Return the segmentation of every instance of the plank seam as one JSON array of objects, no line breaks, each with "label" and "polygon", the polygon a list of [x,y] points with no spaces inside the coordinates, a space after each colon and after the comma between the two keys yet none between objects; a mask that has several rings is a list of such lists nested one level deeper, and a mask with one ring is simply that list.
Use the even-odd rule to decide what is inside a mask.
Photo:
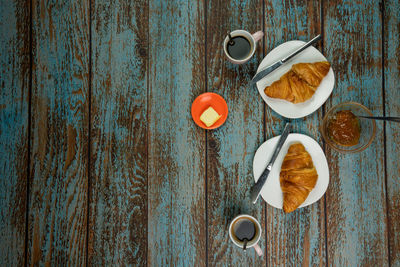
[{"label": "plank seam", "polygon": [[149,241],[149,219],[148,221],[149,215],[149,187],[148,183],[149,175],[149,127],[150,123],[149,122],[150,105],[149,83],[150,55],[150,17],[150,4],[149,0],[147,0],[147,38],[146,42],[147,42],[146,76],[146,85],[147,89],[146,98],[147,96],[146,103],[146,159],[146,176],[147,174],[146,181],[146,213],[147,217],[146,219],[147,223],[146,232],[147,230],[146,237],[146,253],[145,251],[146,259],[146,266],[149,266],[149,260],[148,262],[149,257],[148,253],[150,252],[148,248],[149,244],[148,239]]},{"label": "plank seam", "polygon": [[149,68],[150,56],[150,28],[149,24],[150,16],[150,4],[149,0],[147,0],[147,41],[146,39],[147,44],[146,73],[147,91],[146,98],[147,96],[146,105],[146,160],[146,175],[147,173],[146,182],[146,214],[147,218],[146,219],[147,223],[146,232],[146,253],[145,251],[146,259],[146,266],[150,265],[149,264],[148,259],[148,254],[149,248],[148,250],[149,239],[148,235],[149,231],[149,225],[148,221],[149,215],[149,188],[148,184],[149,174],[149,138],[149,103],[150,99],[149,94],[149,73],[150,66]]},{"label": "plank seam", "polygon": [[[208,237],[208,145],[207,130],[204,130],[205,136],[205,223],[205,228],[206,242],[205,255],[206,259],[205,260],[205,265],[208,266],[208,244],[209,246]],[[205,74],[204,72],[205,80],[205,92],[208,92],[208,77],[207,72],[208,74],[207,61],[207,14],[208,0],[205,0],[204,5],[204,21],[205,19],[204,33],[205,37],[204,38],[204,56]]]},{"label": "plank seam", "polygon": [[[264,206],[264,218],[265,228],[264,226],[265,234],[265,250],[264,248],[266,260],[265,261],[265,266],[268,267],[268,246],[267,248],[268,242],[268,236],[267,229],[268,225],[267,220],[267,204],[264,200],[263,202]],[[264,34],[262,41],[262,57],[264,58],[266,53],[265,50],[265,38],[266,40],[265,31],[265,14],[266,16],[265,7],[265,1],[261,1],[262,3],[262,30]],[[263,131],[262,135],[263,141],[264,143],[266,140],[266,103],[262,100],[263,106]]]},{"label": "plank seam", "polygon": [[88,86],[88,126],[88,151],[87,174],[87,204],[86,209],[87,207],[86,240],[86,246],[85,251],[86,253],[85,266],[88,266],[89,262],[89,253],[88,249],[89,245],[89,234],[90,212],[90,204],[91,174],[90,170],[91,166],[91,113],[92,80],[92,2],[93,1],[89,0],[89,55]]},{"label": "plank seam", "polygon": [[[328,221],[327,212],[327,201],[326,194],[324,194],[324,200],[323,204],[324,208],[324,226],[325,246],[325,263],[327,267],[329,266],[328,251],[328,238],[327,219]],[[321,49],[322,54],[324,54],[324,39],[325,41],[324,34],[325,34],[324,29],[324,0],[321,0],[320,5],[320,19],[321,27],[320,31],[322,35]],[[324,139],[322,137],[322,145],[324,153],[325,155],[326,153],[326,143]],[[322,117],[323,119],[326,113],[326,103],[323,104],[322,113]]]},{"label": "plank seam", "polygon": [[30,175],[31,167],[30,169],[31,159],[31,130],[32,126],[31,115],[31,108],[32,90],[33,82],[32,84],[33,74],[33,30],[32,23],[33,21],[32,16],[33,18],[32,0],[29,3],[29,37],[28,35],[29,41],[29,70],[28,93],[28,127],[27,132],[28,138],[27,173],[26,198],[25,224],[25,229],[24,252],[24,266],[28,266],[28,251],[29,229],[29,210],[30,200],[29,202],[30,194]]},{"label": "plank seam", "polygon": [[[384,167],[385,187],[386,209],[386,215],[387,235],[387,239],[388,261],[388,265],[391,266],[391,261],[390,240],[389,235],[390,227],[389,204],[387,183],[388,179],[387,174],[387,160],[386,137],[386,121],[383,121],[383,132],[384,154]],[[383,116],[386,116],[386,109],[385,105],[386,101],[385,90],[385,57],[386,53],[385,48],[385,0],[379,1],[379,7],[381,15],[381,26],[382,36],[381,40],[382,52],[382,60],[381,64],[382,70],[382,92],[383,104],[382,102],[383,108]]]}]

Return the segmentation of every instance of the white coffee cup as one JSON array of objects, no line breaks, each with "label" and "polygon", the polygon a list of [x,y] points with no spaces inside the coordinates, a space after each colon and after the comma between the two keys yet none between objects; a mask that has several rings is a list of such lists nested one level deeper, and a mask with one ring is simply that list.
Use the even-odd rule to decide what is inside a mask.
[{"label": "white coffee cup", "polygon": [[236,224],[242,220],[249,220],[254,224],[256,231],[256,232],[253,238],[247,242],[246,247],[247,248],[253,247],[258,255],[262,257],[263,253],[262,250],[258,244],[259,241],[261,237],[262,231],[262,229],[260,223],[252,216],[244,214],[242,214],[235,217],[230,224],[229,229],[229,234],[230,238],[235,245],[243,249],[244,245],[244,241],[240,241],[235,235],[234,230],[235,223]]},{"label": "white coffee cup", "polygon": [[261,40],[264,35],[263,31],[259,31],[253,34],[251,34],[248,32],[244,30],[235,30],[230,33],[231,37],[233,38],[239,36],[246,38],[249,42],[251,47],[250,52],[246,58],[240,60],[232,58],[229,54],[227,50],[227,46],[230,39],[229,36],[226,37],[223,44],[224,52],[229,61],[233,63],[234,64],[242,64],[247,62],[254,54],[256,50],[256,45],[259,40]]}]

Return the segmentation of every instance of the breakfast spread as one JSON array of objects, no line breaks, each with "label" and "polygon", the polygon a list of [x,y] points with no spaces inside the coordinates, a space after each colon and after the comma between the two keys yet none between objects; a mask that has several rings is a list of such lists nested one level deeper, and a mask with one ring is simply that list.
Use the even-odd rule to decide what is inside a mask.
[{"label": "breakfast spread", "polygon": [[351,111],[347,110],[343,110],[335,113],[335,114],[328,122],[328,126],[327,126],[329,138],[336,143],[343,146],[353,146],[358,144],[359,142],[361,130],[360,124],[358,119]]},{"label": "breakfast spread", "polygon": [[[275,54],[269,58],[265,57],[266,63],[251,80],[250,85],[256,84],[265,102],[273,109],[286,118],[299,118],[309,115],[321,106],[330,95],[334,86],[334,74],[331,70],[331,65],[322,54],[314,48],[308,50],[298,59],[296,64],[291,65],[290,70],[281,76],[276,73],[274,77],[273,71],[283,65],[308,47],[314,42],[320,39],[320,35],[306,43],[300,44],[296,41],[291,41],[281,45],[270,52]],[[261,175],[255,174],[256,184],[251,188],[250,193],[253,203],[256,203],[258,196],[262,195],[265,200],[274,207],[283,208],[285,213],[291,213],[300,207],[308,198],[307,205],[316,201],[324,194],[329,182],[329,168],[323,151],[316,141],[304,135],[294,134],[286,155],[283,159],[278,178],[273,169],[273,163],[277,157],[289,134],[289,121],[278,140],[271,139],[265,142],[265,153],[271,154],[270,163],[260,171]],[[216,129],[225,121],[228,110],[225,100],[219,95],[209,92],[198,96],[192,105],[192,116],[197,125],[206,129]],[[350,110],[343,110],[336,113],[330,120],[324,119],[324,125],[328,120],[328,127],[323,127],[323,138],[326,132],[334,142],[343,146],[354,146],[360,141],[361,128],[357,117]],[[248,42],[241,37],[229,35],[226,40],[227,52],[231,57],[238,58],[245,57],[248,53]],[[264,154],[255,161],[254,170],[265,163],[266,158]],[[263,190],[269,176],[274,176],[269,179],[279,179],[279,183],[271,182],[267,190]],[[265,85],[267,75],[275,81],[266,87]],[[269,102],[271,98],[286,100],[291,103],[283,101]],[[287,47],[294,48],[291,54],[287,55]],[[291,105],[305,102],[311,98],[315,99],[302,105]],[[271,145],[275,141],[275,152]],[[218,107],[220,114],[212,107]],[[281,59],[276,60],[280,55]],[[314,94],[319,90],[317,95]]]},{"label": "breakfast spread", "polygon": [[289,213],[297,209],[307,198],[309,194],[315,186],[318,178],[318,174],[312,160],[310,155],[306,150],[302,143],[295,143],[290,146],[286,155],[283,160],[280,173],[280,183],[283,194],[283,209],[285,213]]},{"label": "breakfast spread", "polygon": [[221,119],[221,115],[219,114],[210,106],[201,114],[200,119],[204,124],[208,127],[212,126],[220,117]]},{"label": "breakfast spread", "polygon": [[323,79],[329,71],[330,67],[330,63],[326,61],[320,61],[322,62],[308,63],[302,63],[294,64],[289,72],[285,73],[280,79],[264,89],[264,93],[271,98],[277,98],[289,101],[295,104],[304,102],[312,97]]}]

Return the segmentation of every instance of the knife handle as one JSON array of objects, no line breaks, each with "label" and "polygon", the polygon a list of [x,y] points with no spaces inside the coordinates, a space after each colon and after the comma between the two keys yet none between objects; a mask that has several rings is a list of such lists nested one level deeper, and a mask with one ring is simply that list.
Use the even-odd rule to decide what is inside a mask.
[{"label": "knife handle", "polygon": [[304,44],[304,45],[299,48],[294,52],[285,58],[281,60],[284,64],[285,63],[293,57],[301,52],[310,46],[314,43],[318,41],[322,38],[321,34],[319,34],[308,42]]},{"label": "knife handle", "polygon": [[281,148],[282,148],[283,144],[286,140],[286,139],[290,132],[290,128],[291,126],[289,122],[286,124],[277,144],[273,154],[270,160],[270,164],[272,165],[275,161],[279,153]]}]

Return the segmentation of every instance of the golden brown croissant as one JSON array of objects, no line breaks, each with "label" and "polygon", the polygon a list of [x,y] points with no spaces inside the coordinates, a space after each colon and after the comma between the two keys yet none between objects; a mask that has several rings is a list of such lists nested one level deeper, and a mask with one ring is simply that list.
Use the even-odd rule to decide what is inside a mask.
[{"label": "golden brown croissant", "polygon": [[299,63],[292,66],[292,70],[303,80],[309,85],[314,87],[318,87],[322,80],[327,74],[330,68],[330,63],[326,61],[322,62],[308,63]]},{"label": "golden brown croissant", "polygon": [[283,193],[283,209],[285,213],[290,213],[296,209],[305,201],[309,194],[315,186],[317,181],[318,175],[310,155],[301,143],[295,143],[290,146],[282,164],[280,175],[280,182]]},{"label": "golden brown croissant", "polygon": [[305,101],[311,98],[315,92],[322,80],[327,74],[330,68],[330,63],[326,61],[322,62],[308,63],[299,63],[292,66],[291,70],[283,75],[280,80],[276,81],[269,86],[264,89],[265,94],[270,97],[283,99],[289,101],[293,103],[300,103]]}]

